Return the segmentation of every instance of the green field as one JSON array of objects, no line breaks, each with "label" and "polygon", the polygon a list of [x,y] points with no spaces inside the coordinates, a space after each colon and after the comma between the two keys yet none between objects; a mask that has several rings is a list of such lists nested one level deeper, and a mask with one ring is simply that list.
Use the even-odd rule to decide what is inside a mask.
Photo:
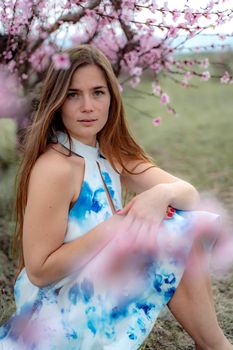
[{"label": "green field", "polygon": [[[160,105],[157,98],[144,94],[151,92],[151,84],[147,79],[137,88],[144,93],[136,92],[136,99],[134,89],[126,89],[125,96],[126,110],[131,128],[137,139],[153,157],[158,166],[175,175],[190,182],[202,193],[218,199],[230,215],[233,208],[233,94],[233,85],[223,85],[219,83],[207,82],[201,82],[195,79],[195,88],[185,89],[168,80],[164,80],[162,85],[165,91],[170,95],[172,106],[176,109],[178,116],[166,113],[166,108]],[[193,349],[193,345],[186,333],[182,331],[179,325],[171,315],[167,315],[166,319],[158,321],[146,344],[144,349],[184,350]],[[215,303],[220,323],[228,336],[233,342],[233,272],[227,272],[221,280],[213,275]],[[160,126],[153,126],[152,119],[159,116],[163,118]]]},{"label": "green field", "polygon": [[[178,86],[174,83],[167,80],[163,83],[164,90],[167,91],[171,98],[171,103],[175,108],[178,114],[177,116],[167,113],[165,107],[160,105],[157,96],[148,96],[143,94],[137,93],[137,98],[133,97],[136,93],[131,89],[126,91],[126,108],[130,123],[134,133],[139,141],[152,156],[157,164],[169,171],[190,181],[201,190],[213,190],[220,194],[233,191],[233,159],[232,155],[233,137],[233,85],[223,85],[219,83],[203,82],[196,80],[196,87],[187,89]],[[138,89],[150,92],[151,86],[150,81],[145,81]],[[162,116],[162,121],[160,126],[152,126],[152,119],[158,116]]]},{"label": "green field", "polygon": [[[166,113],[166,108],[160,105],[157,97],[149,96],[145,93],[150,91],[150,82],[146,79],[137,89],[143,91],[143,93],[127,88],[124,93],[124,98],[129,124],[135,136],[139,142],[153,157],[158,166],[173,174],[190,182],[201,192],[207,192],[219,198],[229,212],[233,209],[233,159],[232,155],[233,145],[233,85],[224,85],[214,82],[202,82],[194,80],[195,87],[188,89],[180,87],[175,83],[167,79],[163,79],[162,87],[171,96],[171,105],[176,109],[178,116]],[[11,298],[12,292],[12,262],[9,258],[9,238],[12,232],[13,224],[10,220],[12,207],[13,191],[13,183],[15,171],[14,156],[9,166],[7,162],[8,157],[5,152],[13,152],[0,143],[1,180],[0,185],[0,241],[2,249],[0,251],[0,285],[1,289],[0,302],[0,321],[6,318],[13,309]],[[184,350],[193,349],[193,345],[188,336],[184,333],[179,325],[168,315],[165,320],[159,320],[144,349],[173,350],[177,349]],[[221,324],[233,341],[233,307],[232,303],[233,291],[233,275],[230,271],[222,280],[214,278],[214,295]],[[152,125],[152,119],[162,116],[162,124],[157,127]],[[0,142],[3,137],[0,130]]]}]

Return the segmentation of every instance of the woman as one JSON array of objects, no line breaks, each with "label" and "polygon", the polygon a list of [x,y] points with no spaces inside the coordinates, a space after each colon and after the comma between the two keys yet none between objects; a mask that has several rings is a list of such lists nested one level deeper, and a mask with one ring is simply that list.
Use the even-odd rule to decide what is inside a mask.
[{"label": "woman", "polygon": [[[108,60],[99,50],[87,45],[68,50],[71,62],[70,69],[56,71],[51,63],[43,85],[39,107],[27,136],[19,177],[17,197],[17,235],[15,241],[20,253],[19,272],[14,289],[17,310],[15,315],[0,328],[0,349],[76,349],[94,350],[103,349],[138,349],[151,330],[160,311],[167,304],[173,314],[195,341],[197,349],[225,350],[233,348],[223,334],[217,322],[208,281],[200,266],[200,245],[193,241],[193,227],[192,213],[184,213],[195,208],[198,202],[198,194],[193,186],[158,168],[134,140],[128,130],[118,84]],[[122,211],[121,196],[121,184],[137,194]],[[195,261],[195,276],[188,274],[189,266]],[[168,246],[172,240],[180,244]],[[215,215],[207,214],[208,218],[215,219]]]}]

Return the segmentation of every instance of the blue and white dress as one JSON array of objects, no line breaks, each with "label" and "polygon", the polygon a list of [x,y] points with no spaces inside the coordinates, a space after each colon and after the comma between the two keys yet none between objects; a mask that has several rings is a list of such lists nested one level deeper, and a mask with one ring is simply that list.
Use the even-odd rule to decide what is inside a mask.
[{"label": "blue and white dress", "polygon": [[[25,267],[21,272],[16,281],[14,288],[14,293],[16,305],[16,312],[0,329],[0,350],[134,350],[138,349],[150,332],[160,312],[172,297],[180,281],[185,268],[186,259],[191,248],[193,240],[192,226],[197,217],[207,216],[212,223],[219,217],[214,214],[203,212],[186,212],[177,210],[172,219],[163,221],[163,226],[157,233],[157,240],[158,252],[155,259],[146,270],[137,286],[132,290],[131,280],[122,282],[123,287],[114,294],[111,288],[107,288],[108,283],[101,284],[100,265],[109,255],[105,254],[106,247],[92,260],[87,264],[88,266],[60,280],[42,288],[33,285],[28,278]],[[83,235],[100,223],[110,218],[113,214],[107,195],[106,187],[116,210],[122,208],[120,176],[100,152],[99,144],[95,147],[88,146],[72,138],[72,152],[84,158],[85,162],[85,168],[84,177],[79,197],[69,212],[67,227],[64,243],[69,242]],[[64,133],[57,134],[59,142],[69,149],[68,141]],[[175,249],[178,241],[179,249]],[[176,254],[178,250],[183,254]]]}]

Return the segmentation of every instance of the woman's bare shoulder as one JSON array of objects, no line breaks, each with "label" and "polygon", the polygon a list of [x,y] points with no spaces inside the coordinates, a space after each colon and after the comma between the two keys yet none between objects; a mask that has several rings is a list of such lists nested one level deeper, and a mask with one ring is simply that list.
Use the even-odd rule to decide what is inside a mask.
[{"label": "woman's bare shoulder", "polygon": [[73,168],[71,160],[67,157],[68,153],[59,145],[49,145],[46,150],[36,161],[33,167],[31,174],[32,177],[40,177],[44,176],[48,179],[52,177],[55,179],[60,180],[64,179],[64,181],[72,181],[73,173]]}]

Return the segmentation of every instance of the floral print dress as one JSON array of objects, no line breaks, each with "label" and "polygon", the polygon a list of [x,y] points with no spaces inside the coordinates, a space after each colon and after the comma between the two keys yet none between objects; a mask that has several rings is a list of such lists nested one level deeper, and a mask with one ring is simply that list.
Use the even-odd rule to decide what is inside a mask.
[{"label": "floral print dress", "polygon": [[[85,267],[50,285],[40,288],[31,283],[24,267],[17,279],[14,288],[14,294],[16,305],[16,312],[9,320],[0,327],[0,350],[135,350],[139,348],[151,331],[160,312],[175,293],[184,271],[187,257],[193,242],[193,228],[194,222],[205,216],[213,223],[218,219],[217,215],[207,212],[181,211],[177,210],[171,220],[163,220],[163,224],[157,233],[157,253],[155,259],[145,268],[144,273],[138,280],[137,286],[129,279],[123,281],[118,289],[114,294],[114,288],[108,288],[108,283],[101,283],[101,275],[98,267],[108,263],[109,255],[107,247],[103,249]],[[90,230],[113,215],[112,206],[116,210],[122,209],[120,176],[100,152],[99,145],[92,147],[72,138],[72,152],[85,159],[85,168],[84,177],[79,197],[70,210],[64,243],[69,242],[83,235]],[[69,144],[64,133],[60,132],[56,135],[59,143],[69,149]],[[111,207],[107,193],[111,198]]]}]

